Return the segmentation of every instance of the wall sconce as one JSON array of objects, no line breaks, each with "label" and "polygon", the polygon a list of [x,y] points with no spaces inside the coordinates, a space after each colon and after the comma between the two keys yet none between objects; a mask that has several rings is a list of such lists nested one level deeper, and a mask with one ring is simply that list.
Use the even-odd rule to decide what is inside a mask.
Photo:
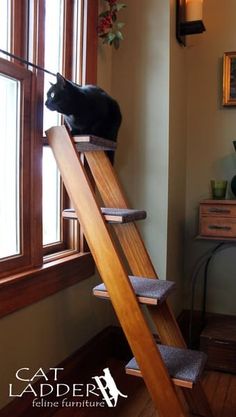
[{"label": "wall sconce", "polygon": [[177,39],[182,45],[186,46],[185,37],[186,35],[190,35],[202,33],[206,30],[202,20],[203,0],[176,0],[176,35]]}]

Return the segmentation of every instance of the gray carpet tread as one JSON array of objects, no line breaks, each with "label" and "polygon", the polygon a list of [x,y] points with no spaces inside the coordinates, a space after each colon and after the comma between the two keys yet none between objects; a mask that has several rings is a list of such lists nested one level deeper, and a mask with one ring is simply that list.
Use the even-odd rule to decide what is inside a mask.
[{"label": "gray carpet tread", "polygon": [[[145,219],[147,215],[146,211],[142,210],[128,209],[106,208],[101,207],[101,211],[105,218],[109,223],[126,223]],[[65,218],[70,219],[77,219],[76,213],[75,213],[74,209],[67,209],[62,212],[62,216]]]},{"label": "gray carpet tread", "polygon": [[[140,303],[144,304],[155,305],[162,303],[169,295],[169,294],[173,292],[175,288],[175,283],[173,282],[155,279],[152,279],[143,277],[129,276],[129,279],[135,293]],[[93,288],[93,294],[98,297],[103,298],[109,298],[109,295],[104,284],[103,283]]]},{"label": "gray carpet tread", "polygon": [[117,146],[115,142],[102,138],[96,136],[88,135],[77,135],[72,137],[76,146],[76,148],[79,152],[98,151],[108,151],[106,150],[115,151]]},{"label": "gray carpet tread", "polygon": [[[206,363],[207,357],[205,353],[198,351],[191,350],[187,349],[177,348],[164,345],[157,345],[157,349],[158,348],[171,378],[173,378],[177,385],[183,386],[191,388],[193,384],[197,383],[201,377]],[[132,358],[126,366],[126,373],[139,376],[142,376],[135,358]]]}]

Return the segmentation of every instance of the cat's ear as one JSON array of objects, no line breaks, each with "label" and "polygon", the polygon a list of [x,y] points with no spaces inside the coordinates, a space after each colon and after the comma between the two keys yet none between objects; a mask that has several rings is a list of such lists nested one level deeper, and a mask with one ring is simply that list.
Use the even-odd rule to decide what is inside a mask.
[{"label": "cat's ear", "polygon": [[66,83],[66,79],[59,73],[57,73],[57,83],[58,83],[60,87],[65,87]]}]

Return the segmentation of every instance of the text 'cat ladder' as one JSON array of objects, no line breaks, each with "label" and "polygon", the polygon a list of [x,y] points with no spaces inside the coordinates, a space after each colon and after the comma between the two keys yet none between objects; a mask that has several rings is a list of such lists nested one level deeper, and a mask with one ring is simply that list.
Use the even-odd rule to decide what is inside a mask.
[{"label": "text 'cat ladder'", "polygon": [[[146,213],[142,211],[129,209],[114,169],[104,151],[115,149],[115,144],[106,140],[89,136],[81,136],[71,137],[64,126],[50,128],[46,134],[59,168],[65,186],[74,208],[63,212],[63,218],[78,218],[85,236],[103,283],[92,290],[96,296],[110,299],[132,351],[134,358],[126,365],[126,372],[143,378],[160,417],[187,417],[191,413],[200,417],[213,417],[201,383],[201,377],[206,358],[203,353],[187,349],[177,323],[167,301],[167,297],[174,289],[175,285],[171,282],[158,280],[156,273],[138,230],[135,221],[146,217]],[[161,341],[161,345],[157,345],[141,309],[141,304],[146,304],[156,328]],[[84,154],[104,207],[100,208],[97,201],[97,196],[95,192],[81,160],[81,153]],[[121,247],[125,256],[119,252]],[[114,229],[116,237],[110,227]],[[177,391],[181,389],[183,395]]]}]

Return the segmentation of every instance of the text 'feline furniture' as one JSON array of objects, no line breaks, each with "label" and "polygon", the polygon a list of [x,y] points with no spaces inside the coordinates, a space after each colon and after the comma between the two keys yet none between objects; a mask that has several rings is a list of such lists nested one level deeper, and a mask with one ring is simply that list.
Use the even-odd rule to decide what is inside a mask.
[{"label": "text 'feline furniture'", "polygon": [[[129,210],[115,171],[104,151],[115,149],[115,143],[102,139],[89,136],[78,137],[71,137],[64,126],[50,128],[46,133],[59,168],[63,181],[73,205],[74,209],[63,213],[64,217],[76,216],[79,220],[103,283],[94,289],[94,295],[105,299],[109,296],[134,356],[126,367],[126,373],[143,377],[146,385],[159,413],[160,417],[187,417],[191,413],[200,417],[213,417],[209,404],[202,387],[201,378],[206,359],[205,353],[187,350],[181,333],[171,310],[167,302],[167,297],[174,289],[174,282],[159,281],[136,225],[135,221],[145,217],[145,212],[140,212],[136,210]],[[141,308],[141,304],[146,304],[155,325],[162,344],[157,345],[146,321]],[[92,176],[104,206],[102,210],[97,202],[97,196],[90,181]],[[81,152],[84,156],[91,172],[91,176],[87,174],[81,160]],[[119,252],[122,247],[124,256]],[[182,390],[180,397],[177,390]],[[113,233],[112,227],[114,228],[116,240]]]}]

